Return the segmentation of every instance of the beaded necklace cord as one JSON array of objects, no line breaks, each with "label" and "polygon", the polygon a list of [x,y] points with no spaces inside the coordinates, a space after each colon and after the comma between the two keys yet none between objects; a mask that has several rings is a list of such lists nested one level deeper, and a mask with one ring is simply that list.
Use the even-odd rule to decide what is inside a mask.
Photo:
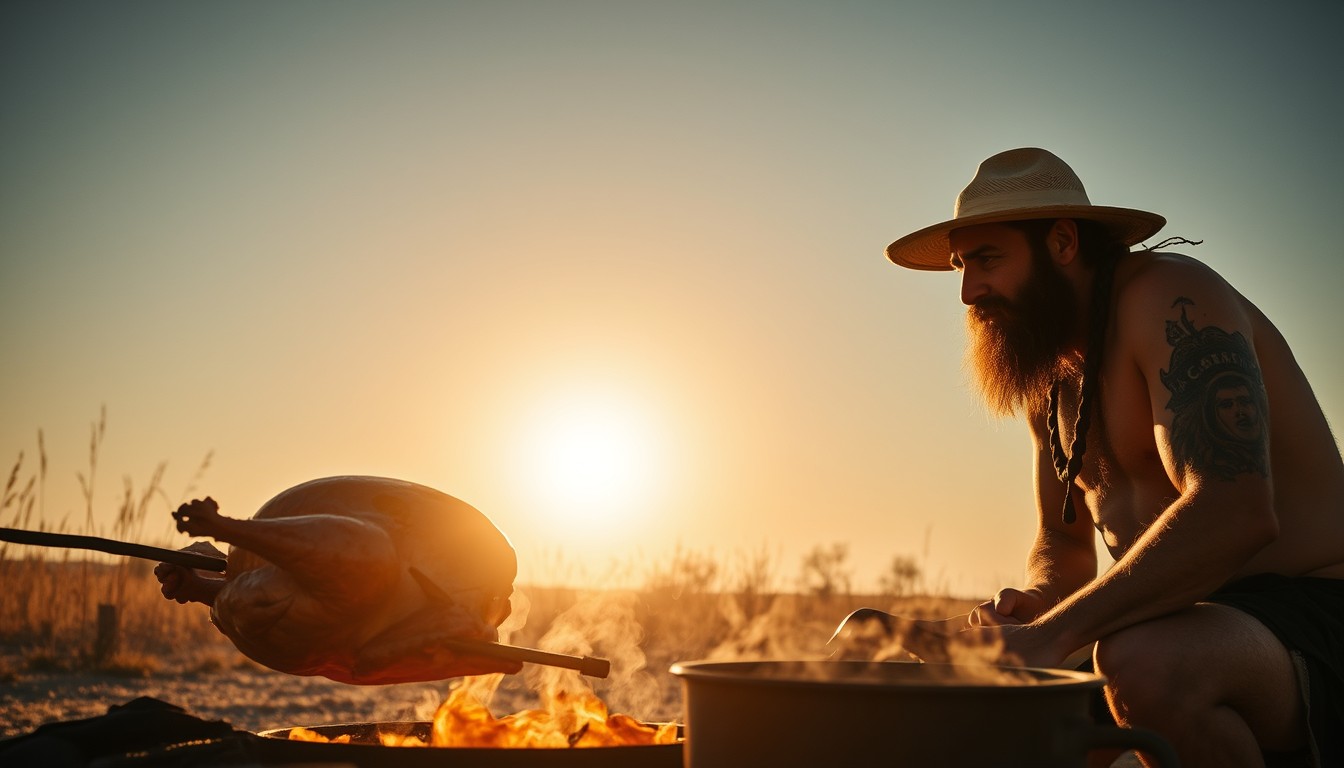
[{"label": "beaded necklace cord", "polygon": [[1062,514],[1063,521],[1066,525],[1075,523],[1077,516],[1073,496],[1074,482],[1081,470],[1086,447],[1086,437],[1091,421],[1092,402],[1096,395],[1098,375],[1109,316],[1110,295],[1117,259],[1105,259],[1098,269],[1093,288],[1089,336],[1074,428],[1070,449],[1067,453],[1062,444],[1059,408],[1059,397],[1063,379],[1057,379],[1051,387],[1047,420],[1052,458],[1057,477],[1066,486]]},{"label": "beaded necklace cord", "polygon": [[[1051,387],[1047,420],[1052,459],[1058,479],[1066,486],[1062,514],[1064,524],[1073,524],[1077,517],[1073,496],[1074,482],[1081,470],[1086,446],[1086,435],[1090,427],[1093,402],[1096,398],[1104,343],[1110,314],[1110,302],[1114,275],[1118,258],[1103,258],[1097,272],[1093,288],[1089,334],[1078,403],[1078,409],[1070,448],[1067,453],[1062,444],[1059,408],[1059,394],[1064,379],[1057,379]],[[1172,237],[1144,250],[1153,251],[1175,244],[1200,245],[1203,241],[1193,241],[1180,237]]]}]

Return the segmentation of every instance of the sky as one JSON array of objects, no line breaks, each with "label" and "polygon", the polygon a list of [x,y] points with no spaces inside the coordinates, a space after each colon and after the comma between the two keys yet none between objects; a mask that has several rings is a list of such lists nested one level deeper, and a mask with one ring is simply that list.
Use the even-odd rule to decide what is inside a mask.
[{"label": "sky", "polygon": [[186,494],[215,497],[226,514],[248,516],[278,491],[318,476],[367,473],[432,485],[481,509],[516,545],[523,583],[635,579],[680,549],[732,565],[765,553],[782,587],[793,587],[802,556],[817,546],[844,543],[856,588],[874,585],[895,556],[915,558],[933,587],[972,597],[1020,582],[1034,523],[1030,441],[1021,422],[992,420],[974,398],[962,370],[963,314],[956,275],[902,271],[882,255],[891,239],[944,219],[982,158],[1011,147],[1042,146],[1066,159],[1097,203],[1161,212],[1169,234],[1205,241],[1188,252],[1218,269],[1285,333],[1332,423],[1344,424],[1344,365],[1338,352],[1344,260],[1337,220],[1344,207],[1344,65],[1334,52],[1344,9],[1338,2],[824,2],[449,2],[5,2],[0,17],[0,463],[35,469],[39,429],[49,462],[41,509],[50,526],[83,519],[91,424],[107,413],[93,484],[98,531],[106,535],[127,481],[139,493],[164,461],[163,493],[143,536],[181,547],[166,512]]}]

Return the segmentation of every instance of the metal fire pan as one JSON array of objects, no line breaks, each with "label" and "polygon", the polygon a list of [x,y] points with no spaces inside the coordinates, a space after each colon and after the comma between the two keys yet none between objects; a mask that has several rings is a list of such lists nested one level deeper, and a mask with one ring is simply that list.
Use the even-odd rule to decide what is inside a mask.
[{"label": "metal fire pan", "polygon": [[683,768],[683,744],[575,748],[569,749],[445,747],[383,747],[378,740],[378,733],[414,735],[427,740],[431,727],[428,721],[385,721],[377,722],[303,726],[328,739],[350,734],[351,742],[347,744],[296,741],[288,740],[290,727],[260,731],[250,746],[257,760],[264,763],[336,763],[364,768],[403,766],[407,768]]}]

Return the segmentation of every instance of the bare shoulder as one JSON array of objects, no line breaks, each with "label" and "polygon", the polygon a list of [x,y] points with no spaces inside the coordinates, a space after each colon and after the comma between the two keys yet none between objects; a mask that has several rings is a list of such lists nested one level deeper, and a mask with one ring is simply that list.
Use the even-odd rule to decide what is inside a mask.
[{"label": "bare shoulder", "polygon": [[1182,254],[1163,252],[1140,251],[1131,253],[1124,257],[1116,272],[1116,293],[1121,301],[1127,305],[1142,304],[1149,301],[1168,299],[1174,290],[1198,290],[1235,293],[1225,279],[1213,269],[1195,258]]},{"label": "bare shoulder", "polygon": [[1155,331],[1159,339],[1165,323],[1179,313],[1179,307],[1186,306],[1196,322],[1211,322],[1240,327],[1247,326],[1246,303],[1237,291],[1216,271],[1193,257],[1175,253],[1141,251],[1128,254],[1118,268],[1115,279],[1115,323],[1120,333],[1131,338],[1152,339]]}]

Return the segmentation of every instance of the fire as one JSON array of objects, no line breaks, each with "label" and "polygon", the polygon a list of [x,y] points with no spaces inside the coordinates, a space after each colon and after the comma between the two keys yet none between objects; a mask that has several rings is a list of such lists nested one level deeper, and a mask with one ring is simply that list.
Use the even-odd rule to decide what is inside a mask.
[{"label": "fire", "polygon": [[321,734],[306,728],[300,727],[294,727],[289,730],[288,739],[299,741],[333,743],[350,743],[351,739],[350,734],[345,734],[332,738],[325,737]]},{"label": "fire", "polygon": [[674,743],[676,739],[675,725],[648,726],[624,714],[609,714],[604,702],[592,693],[573,694],[562,691],[549,698],[546,709],[527,710],[496,719],[468,687],[454,691],[439,708],[434,717],[431,746],[541,747],[546,748],[587,747]]},{"label": "fire", "polygon": [[[379,734],[383,746],[535,748],[597,747],[672,744],[677,742],[676,724],[647,725],[625,714],[611,714],[603,701],[591,692],[577,693],[558,692],[547,700],[545,709],[526,710],[496,719],[470,686],[456,689],[438,708],[434,716],[431,737],[428,743],[417,737],[392,734]],[[291,740],[349,742],[348,734],[330,740],[305,728],[293,728],[288,735]]]},{"label": "fire", "polygon": [[[577,671],[540,665],[524,669],[524,681],[540,700],[540,707],[496,718],[487,707],[503,678],[503,673],[462,677],[436,710],[426,742],[423,729],[413,736],[384,732],[377,737],[384,746],[538,748],[598,747],[677,744],[679,734],[676,724],[648,725],[628,715],[610,713],[607,705]],[[640,646],[642,631],[635,620],[635,597],[633,593],[607,592],[584,597],[555,618],[536,646],[554,652],[575,655],[591,654],[594,643],[601,643],[613,660],[612,691],[619,690],[627,706],[637,710],[645,702],[657,702],[662,696],[656,681],[643,671],[647,662]],[[521,628],[530,604],[517,591],[511,598],[515,606],[512,619]],[[294,727],[288,737],[295,740],[328,741],[322,734]]]}]

